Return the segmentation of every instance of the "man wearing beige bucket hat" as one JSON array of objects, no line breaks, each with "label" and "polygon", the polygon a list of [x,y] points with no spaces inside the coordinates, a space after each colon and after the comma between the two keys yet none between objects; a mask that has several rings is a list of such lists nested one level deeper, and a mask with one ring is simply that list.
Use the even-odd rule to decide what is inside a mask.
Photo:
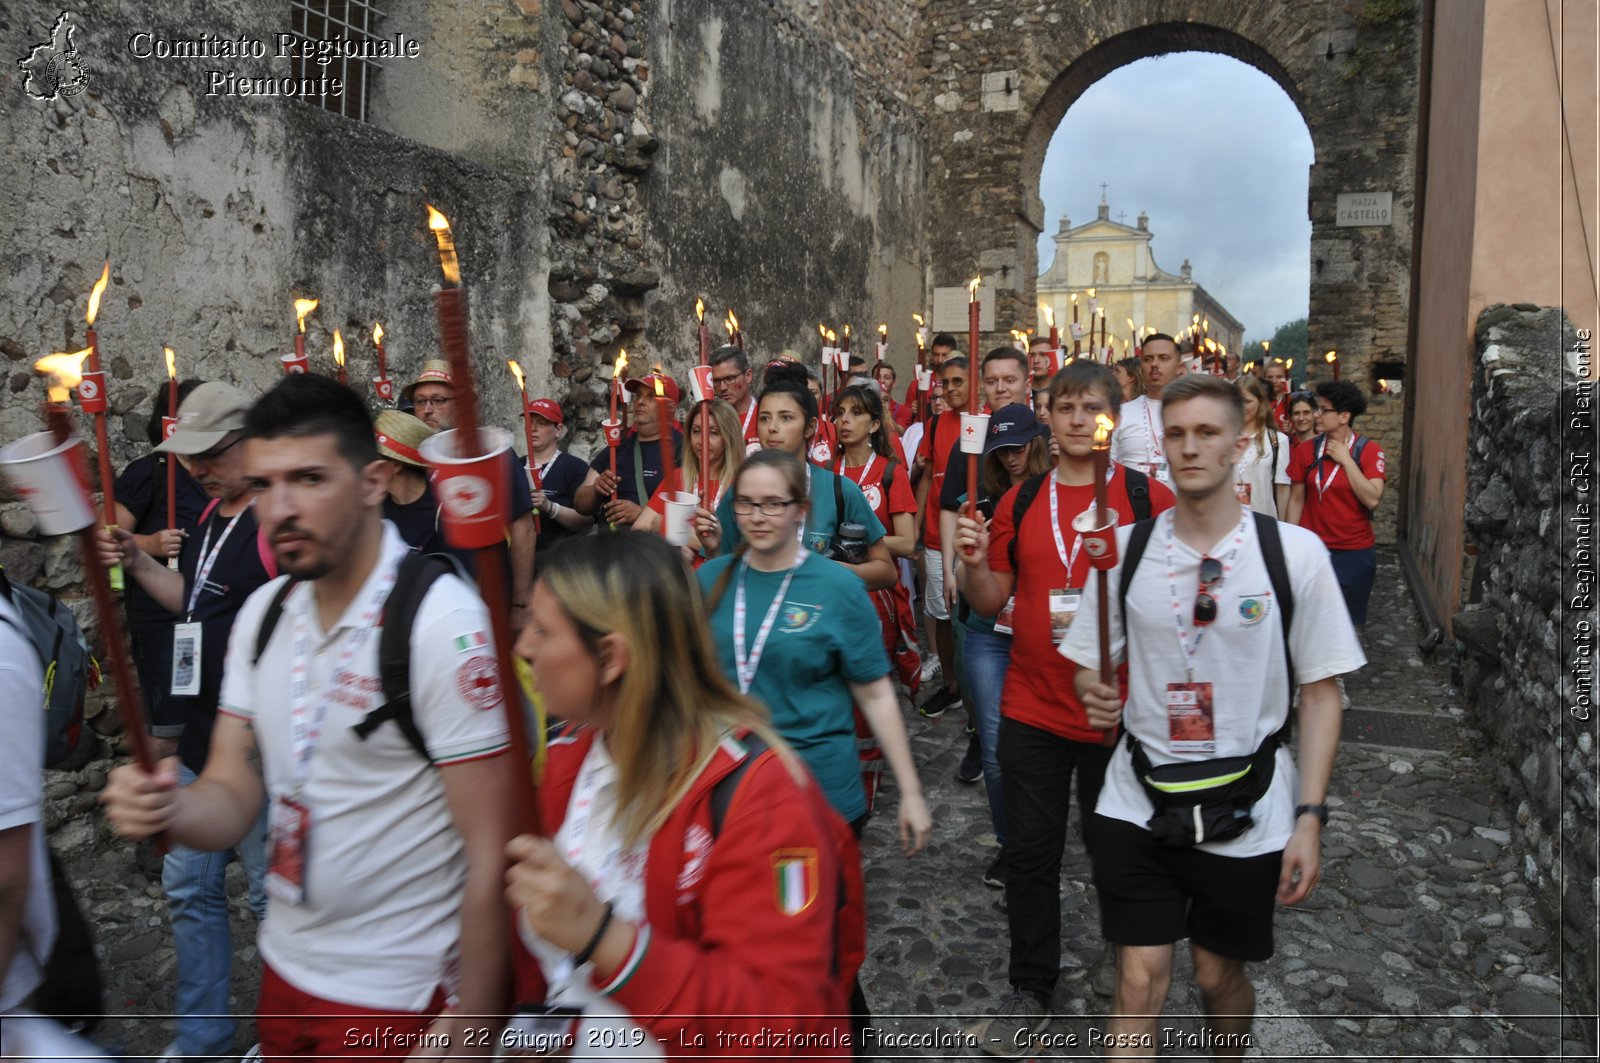
[{"label": "man wearing beige bucket hat", "polygon": [[419,452],[421,442],[435,433],[427,424],[412,415],[395,410],[384,410],[375,418],[374,433],[379,453],[390,466],[391,476],[383,506],[384,518],[394,523],[402,539],[415,551],[426,554],[442,553],[454,555],[465,564],[471,551],[457,551],[449,546],[443,535],[438,501],[429,482],[427,464]]},{"label": "man wearing beige bucket hat", "polygon": [[[156,603],[175,617],[169,698],[184,726],[178,745],[180,785],[190,785],[205,769],[221,691],[225,653],[235,618],[250,595],[277,575],[271,552],[261,537],[239,447],[251,398],[231,384],[213,381],[197,386],[181,404],[176,429],[156,450],[186,456],[192,475],[213,500],[182,547],[177,572],[139,548],[132,534],[119,528],[101,537],[106,562],[116,560]],[[164,859],[163,884],[168,900],[178,964],[176,1036],[163,1055],[208,1057],[229,1054],[235,1030],[229,1002],[232,955],[225,876],[230,854],[174,845]],[[263,818],[235,849],[249,878],[252,903],[259,917],[265,912]]]},{"label": "man wearing beige bucket hat", "polygon": [[[535,541],[532,515],[533,507],[530,484],[511,451],[504,460],[511,498],[509,542],[510,599],[513,603],[512,626],[515,631],[521,628],[532,588]],[[416,377],[402,389],[402,398],[414,403],[415,416],[435,433],[454,429],[456,418],[454,381],[448,361],[435,359],[426,361]],[[473,557],[464,556],[469,571],[475,572]]]}]

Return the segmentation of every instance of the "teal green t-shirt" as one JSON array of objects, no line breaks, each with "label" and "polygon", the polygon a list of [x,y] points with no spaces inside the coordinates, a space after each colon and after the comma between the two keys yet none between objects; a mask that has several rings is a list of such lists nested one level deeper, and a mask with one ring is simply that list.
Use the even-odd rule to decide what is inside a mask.
[{"label": "teal green t-shirt", "polygon": [[[853,701],[848,683],[870,683],[890,673],[877,614],[864,584],[845,567],[810,553],[793,578],[761,655],[749,695],[767,704],[776,730],[800,754],[840,815],[850,822],[867,812],[854,729]],[[786,572],[760,572],[746,566],[744,574],[746,595],[745,646],[749,654]],[[720,665],[737,686],[733,631],[738,572],[709,618]],[[697,574],[708,595],[723,571],[736,562],[729,556],[708,561]]]},{"label": "teal green t-shirt", "polygon": [[[834,482],[837,478],[832,471],[808,463],[810,475],[810,508],[804,528],[804,546],[815,552],[825,551],[841,521],[837,513]],[[865,541],[870,545],[882,539],[887,533],[858,485],[846,477],[839,481],[845,514],[842,522],[860,523],[866,530]],[[732,507],[733,492],[728,490],[718,504],[717,515],[723,530],[719,553],[730,554],[742,539]]]}]

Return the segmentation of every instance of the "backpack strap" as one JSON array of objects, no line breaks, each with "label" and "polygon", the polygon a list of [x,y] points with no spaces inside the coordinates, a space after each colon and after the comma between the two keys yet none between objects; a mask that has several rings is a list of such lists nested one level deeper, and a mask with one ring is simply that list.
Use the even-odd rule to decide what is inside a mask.
[{"label": "backpack strap", "polygon": [[220,499],[212,498],[205,507],[199,517],[198,523],[203,525],[220,504]]},{"label": "backpack strap", "polygon": [[1124,489],[1133,511],[1132,515],[1135,523],[1147,520],[1152,516],[1152,509],[1148,475],[1142,471],[1124,466]]},{"label": "backpack strap", "polygon": [[429,590],[440,577],[458,572],[452,560],[438,555],[411,552],[402,559],[394,588],[385,604],[380,622],[378,657],[384,703],[364,716],[352,729],[363,741],[384,723],[393,720],[413,749],[431,765],[433,761],[412,711],[410,675],[411,637],[419,609]]},{"label": "backpack strap", "polygon": [[844,515],[844,502],[841,481],[842,477],[834,473],[832,480],[835,508],[835,533],[837,533],[838,526],[845,522]]},{"label": "backpack strap", "polygon": [[1152,536],[1155,524],[1154,518],[1146,518],[1134,524],[1121,563],[1121,569],[1118,588],[1119,608],[1124,618],[1125,641],[1127,639],[1129,626],[1126,621],[1126,599],[1135,572]]},{"label": "backpack strap", "polygon": [[893,473],[898,461],[895,457],[889,456],[886,460],[887,462],[884,474],[881,479],[881,485],[885,500],[887,500],[890,486],[892,482]]},{"label": "backpack strap", "polygon": [[710,797],[711,829],[713,839],[719,836],[740,781],[760,756],[770,748],[763,738],[751,731],[739,740],[746,750],[746,756],[738,762],[730,772],[714,784]]},{"label": "backpack strap", "polygon": [[259,662],[271,640],[279,622],[287,598],[299,582],[291,577],[275,592],[262,616],[258,629],[252,661],[252,667],[258,666]]},{"label": "backpack strap", "polygon": [[1022,520],[1041,488],[1046,477],[1053,475],[1053,469],[1026,479],[1019,488],[1013,503],[1012,514],[1013,536],[1008,545],[1008,556],[1014,575],[1017,563],[1017,541],[1020,536]]},{"label": "backpack strap", "polygon": [[1287,743],[1292,732],[1293,702],[1296,684],[1290,637],[1295,607],[1294,597],[1277,520],[1264,514],[1254,513],[1258,541],[1274,594],[1278,602],[1288,683],[1290,709],[1283,726],[1275,736],[1281,743]]}]

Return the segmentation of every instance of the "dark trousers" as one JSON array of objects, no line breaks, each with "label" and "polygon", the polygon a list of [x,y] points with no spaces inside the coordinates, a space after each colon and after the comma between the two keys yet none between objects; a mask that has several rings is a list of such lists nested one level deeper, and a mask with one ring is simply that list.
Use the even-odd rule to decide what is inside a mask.
[{"label": "dark trousers", "polygon": [[1080,832],[1094,810],[1112,750],[1101,745],[1070,740],[1013,719],[1001,717],[998,750],[1002,778],[1007,841],[1005,849],[1005,892],[1010,935],[1009,982],[1017,989],[1049,1002],[1059,977],[1061,945],[1060,876],[1074,773],[1077,777]]}]

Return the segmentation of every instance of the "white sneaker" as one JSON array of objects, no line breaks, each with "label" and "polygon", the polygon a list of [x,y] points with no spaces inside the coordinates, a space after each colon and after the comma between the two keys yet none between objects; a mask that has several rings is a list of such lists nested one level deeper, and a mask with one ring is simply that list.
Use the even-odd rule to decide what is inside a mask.
[{"label": "white sneaker", "polygon": [[921,683],[926,684],[932,683],[943,672],[938,656],[932,656],[923,663],[921,671]]}]

